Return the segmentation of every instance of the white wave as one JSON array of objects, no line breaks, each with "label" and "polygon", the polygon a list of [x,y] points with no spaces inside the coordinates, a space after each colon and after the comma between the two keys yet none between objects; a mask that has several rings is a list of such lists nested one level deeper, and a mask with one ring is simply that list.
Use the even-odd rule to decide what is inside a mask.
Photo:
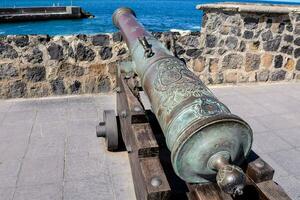
[{"label": "white wave", "polygon": [[177,29],[170,29],[171,32],[179,32],[182,36],[187,35],[189,35],[191,32],[191,30],[187,30]]}]

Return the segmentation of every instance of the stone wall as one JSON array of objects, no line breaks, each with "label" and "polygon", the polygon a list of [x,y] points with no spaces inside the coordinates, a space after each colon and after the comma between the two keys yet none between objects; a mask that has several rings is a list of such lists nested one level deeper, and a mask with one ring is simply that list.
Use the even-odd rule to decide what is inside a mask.
[{"label": "stone wall", "polygon": [[[204,10],[203,21],[201,32],[154,33],[155,37],[159,39],[181,59],[184,59],[188,67],[207,84],[258,82],[264,82],[300,79],[300,14],[297,14],[295,7],[279,6],[272,6],[240,4],[206,4],[196,8]],[[131,59],[128,50],[119,33],[88,35],[58,36],[50,37],[46,35],[0,36],[0,98],[38,97],[54,95],[96,93],[105,93],[113,91],[116,85],[116,74],[118,62]]]},{"label": "stone wall", "polygon": [[[128,50],[119,33],[109,34],[92,35],[60,36],[50,37],[46,35],[4,36],[0,36],[0,98],[7,98],[32,97],[38,97],[54,95],[96,93],[105,93],[110,92],[114,89],[116,81],[116,67],[119,61],[130,60]],[[176,33],[155,33],[155,36],[168,46],[172,43],[170,40],[177,39],[176,48],[181,56],[188,60],[199,56],[200,52],[198,49],[199,43],[199,33],[187,33],[182,34]]]},{"label": "stone wall", "polygon": [[197,59],[204,64],[200,68],[202,77],[206,82],[215,83],[234,83],[253,82],[257,81],[261,82],[300,79],[300,15],[297,9],[300,6],[277,6],[265,5],[222,3],[224,4],[209,4],[196,6],[199,9],[204,10],[203,20],[201,32],[200,46],[203,47],[203,54]]}]

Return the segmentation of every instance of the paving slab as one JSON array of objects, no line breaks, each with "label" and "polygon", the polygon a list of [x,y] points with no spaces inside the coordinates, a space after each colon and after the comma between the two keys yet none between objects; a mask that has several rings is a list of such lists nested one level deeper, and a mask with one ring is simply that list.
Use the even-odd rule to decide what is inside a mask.
[{"label": "paving slab", "polygon": [[[102,200],[111,199],[134,200],[135,196],[128,156],[126,152],[107,152],[104,139],[95,137],[95,125],[102,119],[104,109],[115,109],[116,95],[82,95],[78,96],[51,97],[49,98],[0,100],[0,200],[28,200],[36,199],[57,200],[98,199]],[[300,200],[300,130],[300,83],[281,83],[279,84],[260,84],[233,86],[215,86],[209,87],[218,98],[226,104],[233,113],[241,116],[251,125],[254,131],[254,140],[253,149],[275,169],[275,179],[287,192],[293,199]]]}]

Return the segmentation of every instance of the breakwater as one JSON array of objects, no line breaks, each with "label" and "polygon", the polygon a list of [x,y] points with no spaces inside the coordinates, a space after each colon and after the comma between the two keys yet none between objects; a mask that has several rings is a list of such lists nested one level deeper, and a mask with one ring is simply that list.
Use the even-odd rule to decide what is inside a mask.
[{"label": "breakwater", "polygon": [[[297,7],[275,7],[264,9],[263,5],[248,6],[244,4],[211,4],[197,8],[204,10],[203,20],[201,32],[173,32],[153,33],[159,39],[169,48],[187,63],[188,67],[207,84],[231,84],[253,82],[295,81],[300,79],[300,15],[297,11]],[[111,34],[88,35],[56,36],[52,37],[45,35],[1,36],[0,41],[0,98],[35,97],[66,94],[103,93],[111,92],[116,87],[116,74],[118,62],[125,60],[130,60],[128,50],[119,33],[109,33]]]},{"label": "breakwater", "polygon": [[91,14],[87,13],[80,8],[81,7],[73,6],[66,6],[62,7],[40,7],[8,8],[0,8],[0,22],[3,23],[19,22],[26,21],[52,20],[55,19],[73,19],[86,18],[92,16]]}]

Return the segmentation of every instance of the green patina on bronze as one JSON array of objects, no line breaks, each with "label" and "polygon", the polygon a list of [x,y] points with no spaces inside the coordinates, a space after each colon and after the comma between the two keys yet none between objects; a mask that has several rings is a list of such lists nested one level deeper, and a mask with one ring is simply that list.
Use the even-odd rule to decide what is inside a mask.
[{"label": "green patina on bronze", "polygon": [[[150,101],[154,112],[159,122],[165,136],[167,145],[171,152],[171,158],[174,170],[178,176],[188,182],[195,183],[202,183],[215,181],[217,170],[222,171],[222,177],[226,176],[229,163],[236,165],[241,164],[251,149],[252,139],[252,131],[247,123],[237,116],[232,114],[226,106],[218,100],[208,88],[202,83],[200,79],[187,68],[184,62],[177,58],[157,40],[138,23],[131,11],[127,10],[118,10],[114,15],[114,21],[120,30],[131,52],[133,60],[133,69],[140,77],[142,86]],[[241,178],[238,174],[241,173],[238,167],[232,167],[234,176]],[[215,155],[221,155],[222,164],[218,164]],[[220,177],[218,181],[221,188],[223,182]]]}]

